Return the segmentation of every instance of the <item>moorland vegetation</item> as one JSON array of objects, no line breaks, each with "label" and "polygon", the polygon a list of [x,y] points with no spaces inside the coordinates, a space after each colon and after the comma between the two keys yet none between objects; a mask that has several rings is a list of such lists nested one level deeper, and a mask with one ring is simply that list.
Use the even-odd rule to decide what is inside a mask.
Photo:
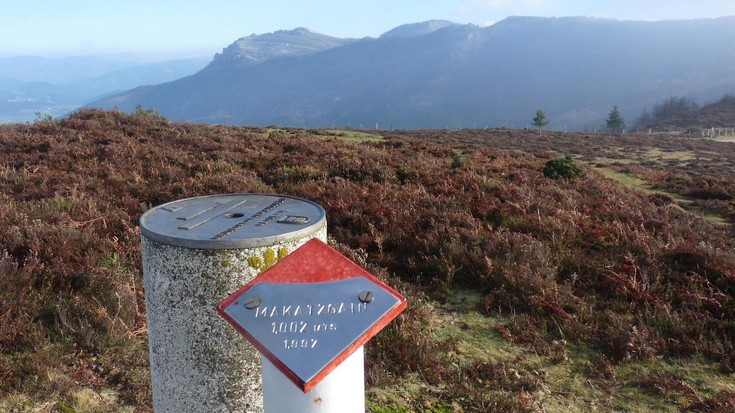
[{"label": "moorland vegetation", "polygon": [[[282,193],[312,199],[326,208],[331,244],[409,297],[410,308],[367,346],[368,405],[371,412],[690,411],[734,411],[735,400],[735,144],[672,136],[628,135],[620,136],[496,129],[449,131],[441,130],[369,132],[221,126],[170,123],[155,113],[83,110],[62,119],[0,126],[0,385],[0,411],[121,412],[151,410],[138,218],[145,210],[171,200],[210,194],[243,192]],[[572,175],[553,176],[543,171],[554,160]]]}]

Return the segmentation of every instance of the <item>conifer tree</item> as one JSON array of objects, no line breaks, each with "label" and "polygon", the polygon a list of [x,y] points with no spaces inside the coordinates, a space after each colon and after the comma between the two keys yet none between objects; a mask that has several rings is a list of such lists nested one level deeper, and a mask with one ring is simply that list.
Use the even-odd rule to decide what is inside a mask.
[{"label": "conifer tree", "polygon": [[548,124],[549,122],[545,115],[544,111],[540,109],[537,109],[536,114],[536,115],[533,119],[533,125],[539,128],[539,137],[541,134],[542,128]]},{"label": "conifer tree", "polygon": [[621,115],[619,111],[617,106],[614,106],[612,110],[609,113],[606,123],[608,128],[613,130],[617,134],[618,130],[624,126],[625,122],[624,118]]}]

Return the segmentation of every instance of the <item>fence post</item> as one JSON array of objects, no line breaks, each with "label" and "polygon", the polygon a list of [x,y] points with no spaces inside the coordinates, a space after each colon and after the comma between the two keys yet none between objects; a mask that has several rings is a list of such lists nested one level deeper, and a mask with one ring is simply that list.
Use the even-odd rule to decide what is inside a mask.
[{"label": "fence post", "polygon": [[142,251],[154,413],[218,412],[263,412],[263,406],[259,354],[239,338],[217,313],[215,306],[229,294],[313,238],[326,240],[326,222],[324,209],[312,202],[290,196],[258,194],[232,194],[191,198],[160,205],[144,213],[140,219]]}]

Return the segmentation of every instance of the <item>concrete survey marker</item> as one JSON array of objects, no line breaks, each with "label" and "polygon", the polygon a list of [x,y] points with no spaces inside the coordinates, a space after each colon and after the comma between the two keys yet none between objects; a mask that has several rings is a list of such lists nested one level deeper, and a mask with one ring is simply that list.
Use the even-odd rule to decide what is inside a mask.
[{"label": "concrete survey marker", "polygon": [[230,323],[283,373],[305,392],[309,391],[351,354],[381,330],[406,307],[405,298],[329,246],[318,240],[311,240],[219,304],[218,311]]},{"label": "concrete survey marker", "polygon": [[140,219],[142,263],[145,286],[146,308],[154,412],[159,413],[232,412],[260,413],[265,409],[261,370],[261,354],[237,335],[215,310],[216,306],[231,293],[255,279],[257,275],[313,238],[327,239],[327,226],[324,209],[311,201],[278,194],[226,194],[183,199],[160,205],[145,212]]}]

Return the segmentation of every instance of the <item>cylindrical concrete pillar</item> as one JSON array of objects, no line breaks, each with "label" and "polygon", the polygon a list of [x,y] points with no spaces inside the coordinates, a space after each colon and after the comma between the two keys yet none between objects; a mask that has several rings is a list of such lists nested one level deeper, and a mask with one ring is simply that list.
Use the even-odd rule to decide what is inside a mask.
[{"label": "cylindrical concrete pillar", "polygon": [[146,212],[141,218],[142,253],[154,412],[159,413],[214,412],[263,412],[261,370],[258,352],[244,340],[216,313],[216,304],[313,237],[326,242],[327,231],[324,209],[312,202],[290,196],[258,194],[232,194],[191,198],[160,205]]}]

